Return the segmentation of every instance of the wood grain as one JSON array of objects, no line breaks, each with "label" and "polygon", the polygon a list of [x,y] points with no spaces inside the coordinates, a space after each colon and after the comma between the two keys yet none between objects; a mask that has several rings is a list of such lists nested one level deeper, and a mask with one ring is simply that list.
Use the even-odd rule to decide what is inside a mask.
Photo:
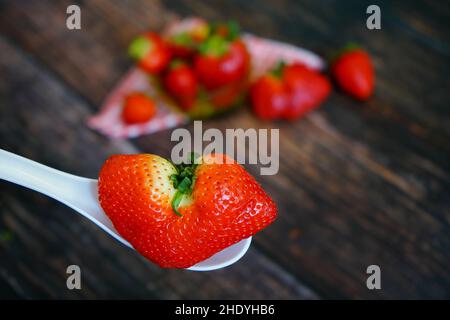
[{"label": "wood grain", "polygon": [[[212,2],[162,1],[82,1],[83,30],[73,32],[64,28],[65,9],[70,1],[6,2],[0,4],[0,27],[8,42],[2,41],[8,53],[1,52],[2,75],[0,86],[2,106],[0,143],[5,147],[53,166],[79,174],[94,177],[103,159],[110,153],[144,151],[170,156],[170,130],[126,142],[109,140],[90,131],[83,124],[84,118],[97,109],[104,96],[130,65],[124,52],[130,39],[140,31],[150,28],[158,30],[177,16],[199,15],[209,19],[237,19],[247,31],[314,49],[325,54],[350,40],[360,42],[373,55],[377,73],[376,95],[367,103],[356,102],[338,92],[334,93],[321,109],[295,123],[266,123],[258,121],[245,108],[236,113],[204,123],[205,128],[280,128],[281,171],[274,177],[259,176],[257,167],[247,167],[274,198],[281,211],[276,223],[255,238],[255,248],[243,262],[221,273],[218,281],[214,276],[157,270],[101,235],[95,228],[75,217],[70,226],[61,221],[52,228],[55,234],[69,232],[76,239],[75,226],[101,247],[82,254],[75,245],[70,251],[73,256],[84,260],[92,278],[85,295],[89,297],[149,297],[310,298],[450,298],[450,176],[449,172],[450,148],[448,76],[450,49],[448,16],[450,8],[449,4],[382,2],[382,30],[370,31],[365,28],[365,9],[369,3],[358,1],[328,1],[326,6],[316,1],[216,1]],[[13,231],[25,229],[39,240],[44,232],[30,225],[25,227],[15,217],[50,216],[52,220],[66,209],[40,196],[2,184],[3,215],[11,219],[8,225]],[[30,271],[18,268],[29,241],[17,248],[19,261],[8,261],[0,276],[0,284],[5,283],[5,295],[25,297],[68,297],[74,294],[52,285],[45,286],[29,276]],[[366,266],[377,263],[382,269],[382,291],[369,291],[366,287]],[[57,240],[48,235],[42,258],[54,251],[55,260],[66,253]],[[96,272],[95,256],[102,254],[109,256],[108,272]],[[159,283],[146,289],[136,285],[142,279],[160,278]],[[41,259],[47,283],[55,283],[54,275]],[[29,75],[15,72],[23,64],[32,65]],[[131,271],[122,277],[117,272],[128,263]],[[207,289],[204,281],[214,281],[216,288]],[[87,150],[94,150],[82,161],[78,160]],[[36,81],[43,82],[38,89],[31,86]],[[25,280],[27,288],[14,285]],[[134,283],[133,289],[127,289],[126,283]],[[57,278],[63,285],[64,273]],[[44,222],[33,220],[39,227]],[[237,290],[233,285],[248,289]],[[114,286],[107,285],[114,278]]]}]

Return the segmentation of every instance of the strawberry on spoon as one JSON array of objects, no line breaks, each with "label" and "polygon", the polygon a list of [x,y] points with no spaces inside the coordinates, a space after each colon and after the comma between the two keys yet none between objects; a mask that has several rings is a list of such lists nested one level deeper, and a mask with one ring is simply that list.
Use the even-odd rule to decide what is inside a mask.
[{"label": "strawberry on spoon", "polygon": [[274,203],[250,174],[234,161],[224,155],[210,155],[202,158],[201,162],[175,166],[167,160],[158,156],[149,154],[138,155],[118,155],[110,157],[105,163],[99,174],[99,199],[102,207],[119,233],[132,244],[135,249],[150,260],[162,267],[173,268],[187,268],[240,241],[253,235],[270,224],[276,218],[277,210]]},{"label": "strawberry on spoon", "polygon": [[[130,243],[117,232],[110,220],[105,214],[98,201],[98,185],[96,180],[81,177],[69,174],[46,166],[6,151],[0,149],[0,179],[6,180],[39,192],[51,197],[61,202],[70,207],[94,223],[115,239],[125,245],[131,247]],[[251,236],[234,244],[215,254],[209,258],[197,263],[187,269],[194,271],[209,271],[219,269],[231,265],[241,258],[247,251],[251,242]]]}]

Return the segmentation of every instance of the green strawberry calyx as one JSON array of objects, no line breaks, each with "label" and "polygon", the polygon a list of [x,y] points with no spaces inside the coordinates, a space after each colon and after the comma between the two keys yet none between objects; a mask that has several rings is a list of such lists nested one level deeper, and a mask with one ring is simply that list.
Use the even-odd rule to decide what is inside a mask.
[{"label": "green strawberry calyx", "polygon": [[219,35],[213,35],[199,45],[199,52],[203,55],[210,55],[216,57],[220,57],[227,53],[228,51],[229,45],[229,41],[223,37]]},{"label": "green strawberry calyx", "polygon": [[279,60],[273,69],[271,69],[269,73],[277,78],[281,78],[283,74],[284,69],[286,66],[286,62],[283,61],[283,60]]},{"label": "green strawberry calyx", "polygon": [[176,166],[177,170],[177,174],[172,174],[169,179],[172,181],[173,185],[177,190],[172,200],[171,205],[174,211],[178,216],[182,217],[182,214],[178,210],[179,206],[185,195],[189,195],[192,194],[193,189],[195,182],[195,171],[198,165],[198,161],[197,163],[195,153],[192,152],[190,155],[190,159],[189,163],[183,163]]},{"label": "green strawberry calyx", "polygon": [[171,40],[174,44],[183,46],[188,47],[193,47],[194,45],[194,41],[190,33],[186,32],[179,32],[181,33],[174,34],[171,38]]},{"label": "green strawberry calyx", "polygon": [[210,25],[210,31],[208,37],[198,47],[199,52],[203,55],[210,55],[216,57],[221,57],[229,51],[229,45],[234,41],[239,38],[240,34],[240,29],[239,24],[233,20],[226,23],[218,23]]},{"label": "green strawberry calyx", "polygon": [[210,36],[213,35],[219,35],[225,38],[230,41],[234,41],[235,39],[239,38],[240,34],[240,27],[238,23],[234,20],[231,20],[225,23],[212,23],[210,26]]},{"label": "green strawberry calyx", "polygon": [[128,51],[131,58],[138,61],[145,57],[153,48],[153,44],[147,37],[143,36],[138,36],[140,37],[135,38],[131,43]]}]

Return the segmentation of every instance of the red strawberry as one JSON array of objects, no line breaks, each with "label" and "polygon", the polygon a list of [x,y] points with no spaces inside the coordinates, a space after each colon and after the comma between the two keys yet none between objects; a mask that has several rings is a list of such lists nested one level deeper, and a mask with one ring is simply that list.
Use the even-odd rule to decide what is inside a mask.
[{"label": "red strawberry", "polygon": [[281,117],[286,113],[289,105],[289,96],[285,85],[280,78],[273,74],[269,73],[258,79],[250,88],[250,97],[253,110],[257,116],[262,119],[269,120],[279,119]]},{"label": "red strawberry", "polygon": [[203,260],[231,245],[254,234],[267,226],[276,218],[277,210],[274,203],[250,174],[234,161],[223,155],[213,155],[205,156],[200,164],[182,165],[176,167],[170,162],[159,156],[148,154],[138,155],[116,155],[109,158],[102,167],[99,176],[99,199],[102,207],[120,234],[133,245],[136,250],[149,259],[162,267],[187,268]]},{"label": "red strawberry", "polygon": [[244,43],[238,37],[234,40],[230,41],[218,35],[213,35],[200,45],[200,53],[194,59],[194,69],[200,81],[207,89],[212,90],[237,81],[241,80],[246,76],[249,69],[250,61],[250,56]]},{"label": "red strawberry", "polygon": [[164,84],[169,93],[173,95],[180,104],[183,109],[187,110],[191,109],[196,100],[198,89],[198,82],[195,74],[191,67],[180,61],[176,60],[172,62],[170,67],[164,77]]},{"label": "red strawberry", "polygon": [[292,120],[299,118],[307,112],[319,106],[328,96],[331,90],[331,86],[327,78],[319,73],[301,64],[295,63],[287,66],[281,61],[273,70],[259,78],[256,82],[252,84],[250,91],[250,96],[254,112],[262,119],[278,119],[282,118]]},{"label": "red strawberry", "polygon": [[370,57],[367,52],[359,48],[352,46],[343,51],[333,62],[331,68],[331,72],[336,82],[343,91],[359,100],[367,100],[372,95],[374,88],[374,68]]},{"label": "red strawberry", "polygon": [[158,73],[165,69],[170,60],[171,56],[170,50],[164,41],[160,36],[155,33],[151,32],[147,32],[133,40],[129,48],[129,54],[133,59],[137,61],[139,66],[144,70],[152,74]]},{"label": "red strawberry", "polygon": [[146,122],[154,116],[156,112],[156,108],[155,103],[152,99],[143,93],[136,92],[128,95],[125,99],[124,107],[122,113],[122,118],[125,123],[131,124],[142,123]]},{"label": "red strawberry", "polygon": [[317,107],[329,96],[331,89],[331,85],[328,79],[321,74],[301,64],[293,64],[285,67],[283,71],[283,78],[290,95],[290,106],[284,114],[284,118],[292,120],[300,117],[309,111]]}]

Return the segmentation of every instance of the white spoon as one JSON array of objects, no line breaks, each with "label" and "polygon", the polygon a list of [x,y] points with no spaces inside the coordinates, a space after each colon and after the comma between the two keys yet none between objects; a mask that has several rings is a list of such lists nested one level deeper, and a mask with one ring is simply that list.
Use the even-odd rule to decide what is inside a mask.
[{"label": "white spoon", "polygon": [[[53,198],[65,204],[89,219],[114,238],[123,244],[131,248],[133,247],[124,239],[117,232],[99,204],[97,192],[97,180],[85,178],[66,173],[43,165],[36,162],[0,149],[0,178],[37,191]],[[251,236],[217,253],[211,257],[187,269],[197,271],[209,271],[219,269],[230,265],[236,262],[245,254],[249,247],[251,242]]]}]

